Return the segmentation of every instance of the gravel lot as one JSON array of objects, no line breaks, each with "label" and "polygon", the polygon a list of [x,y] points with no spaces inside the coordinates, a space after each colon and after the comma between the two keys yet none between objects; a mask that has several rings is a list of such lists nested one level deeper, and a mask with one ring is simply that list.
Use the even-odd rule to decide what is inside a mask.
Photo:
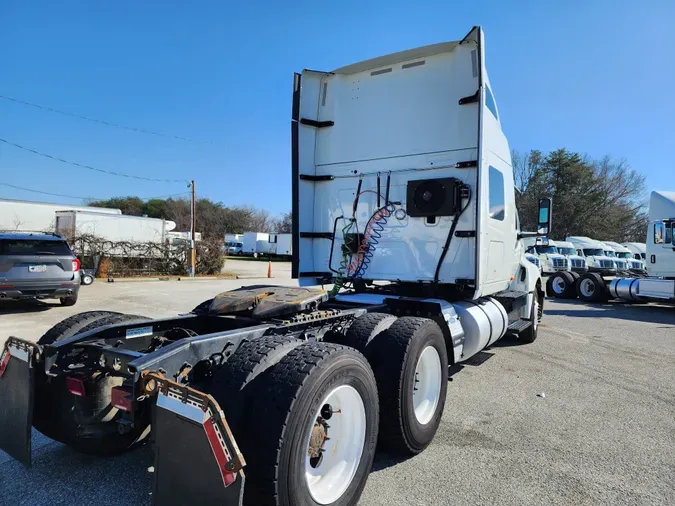
[{"label": "gravel lot", "polygon": [[[366,506],[425,505],[508,505],[675,504],[675,308],[650,305],[630,306],[615,304],[591,306],[576,302],[548,302],[538,340],[529,346],[505,339],[470,363],[452,371],[443,421],[434,443],[420,456],[402,461],[379,453],[360,504]],[[152,451],[147,447],[114,459],[99,459],[83,456],[34,432],[34,467],[28,471],[0,451],[0,505],[150,505]],[[77,306],[68,309],[46,302],[21,307],[0,305],[0,343],[9,334],[35,339],[60,320],[72,314],[90,309],[108,309],[157,317],[184,312],[218,292],[247,284],[267,283],[268,279],[155,281],[102,283],[82,288]],[[274,264],[276,284],[293,284],[282,264]],[[256,275],[260,266],[241,265]]]}]

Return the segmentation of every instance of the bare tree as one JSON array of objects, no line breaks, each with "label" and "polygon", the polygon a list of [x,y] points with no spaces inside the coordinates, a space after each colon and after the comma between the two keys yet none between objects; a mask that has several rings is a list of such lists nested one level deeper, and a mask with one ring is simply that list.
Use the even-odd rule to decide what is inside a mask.
[{"label": "bare tree", "polygon": [[285,213],[278,218],[273,220],[273,224],[272,228],[275,233],[292,233],[292,214],[293,213],[289,212]]}]

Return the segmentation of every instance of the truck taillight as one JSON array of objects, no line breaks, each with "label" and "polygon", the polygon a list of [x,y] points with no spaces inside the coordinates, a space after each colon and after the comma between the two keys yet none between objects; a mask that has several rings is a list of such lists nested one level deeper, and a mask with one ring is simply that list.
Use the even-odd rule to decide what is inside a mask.
[{"label": "truck taillight", "polygon": [[79,259],[73,259],[72,262],[72,268],[73,272],[75,272],[79,271],[81,267],[81,263]]},{"label": "truck taillight", "polygon": [[111,403],[114,407],[127,412],[133,412],[133,393],[131,388],[126,387],[122,386],[113,387],[111,393]]},{"label": "truck taillight", "polygon": [[66,379],[66,386],[69,392],[75,396],[84,397],[86,396],[86,391],[84,382],[81,377],[72,376],[68,376]]}]

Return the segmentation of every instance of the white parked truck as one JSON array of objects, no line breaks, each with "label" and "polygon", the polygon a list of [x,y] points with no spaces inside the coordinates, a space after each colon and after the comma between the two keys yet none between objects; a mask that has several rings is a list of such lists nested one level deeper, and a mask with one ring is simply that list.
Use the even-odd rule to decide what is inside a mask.
[{"label": "white parked truck", "polygon": [[[655,301],[675,303],[675,245],[673,241],[673,230],[675,222],[675,192],[656,191],[651,193],[649,208],[649,224],[645,254],[647,276],[643,272],[611,271],[602,270],[589,272],[575,281],[574,289],[567,284],[562,294],[556,296],[572,298],[577,296],[583,300],[593,302],[605,302],[610,299],[621,299],[632,302],[639,301]],[[588,244],[584,244],[585,248],[595,253],[595,248]],[[565,280],[557,279],[553,282],[564,284]],[[622,261],[633,262],[631,258],[626,258]],[[621,249],[620,253],[628,254]],[[620,260],[612,257],[613,261]]]},{"label": "white parked truck", "polygon": [[634,258],[632,251],[625,246],[616,242],[608,241],[603,242],[612,249],[616,257],[620,261],[625,262],[626,267],[622,270],[628,270],[633,273],[640,274],[646,273],[646,266],[643,260]]},{"label": "white parked truck", "polygon": [[606,250],[606,246],[602,243],[588,237],[578,236],[567,237],[565,241],[572,244],[576,250],[578,255],[585,259],[589,272],[598,272],[604,275],[612,275],[616,274],[617,268],[613,258],[607,256]]},{"label": "white parked truck", "polygon": [[626,272],[628,269],[628,264],[625,260],[621,259],[617,256],[616,251],[610,244],[606,242],[602,242],[598,241],[601,245],[606,256],[612,259],[617,272],[618,273]]},{"label": "white parked truck", "polygon": [[242,251],[244,255],[257,256],[258,252],[258,245],[259,241],[269,242],[269,233],[249,232],[245,232],[243,235],[243,244]]},{"label": "white parked truck", "polygon": [[646,268],[646,243],[629,242],[625,242],[621,245],[625,247],[631,252],[633,258],[637,260],[641,260]]},{"label": "white parked truck", "polygon": [[524,240],[527,253],[534,254],[538,256],[540,262],[542,275],[551,275],[558,272],[571,270],[571,260],[564,255],[560,254],[557,242],[553,240],[531,238]]},{"label": "white parked truck", "polygon": [[292,234],[288,233],[278,233],[276,234],[270,234],[270,253],[277,256],[284,257],[292,257]]},{"label": "white parked truck", "polygon": [[558,253],[566,257],[570,262],[570,271],[582,274],[588,271],[588,267],[585,260],[582,256],[578,255],[575,247],[571,242],[563,241],[555,241]]},{"label": "white parked truck", "polygon": [[[377,446],[408,457],[422,452],[434,439],[446,404],[448,366],[466,361],[510,332],[527,344],[537,338],[544,298],[539,269],[525,258],[521,238],[550,232],[551,200],[541,199],[538,232],[519,231],[510,154],[486,71],[483,32],[476,26],[463,39],[388,55],[327,72],[307,70],[295,75],[292,111],[293,273],[303,287],[255,286],[221,293],[182,316],[153,320],[133,315],[90,312],[72,316],[46,333],[38,342],[10,337],[0,358],[0,448],[24,462],[30,462],[31,424],[47,436],[90,454],[116,454],[143,443],[152,430],[155,449],[152,502],[159,506],[191,504],[228,506],[249,505],[356,505],[368,479]],[[322,283],[335,284],[330,293],[317,286]]]}]

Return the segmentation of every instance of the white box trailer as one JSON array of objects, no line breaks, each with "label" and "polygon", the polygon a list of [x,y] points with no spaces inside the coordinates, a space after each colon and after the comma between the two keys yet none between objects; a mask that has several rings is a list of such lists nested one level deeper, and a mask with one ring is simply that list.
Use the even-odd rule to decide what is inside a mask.
[{"label": "white box trailer", "polygon": [[56,232],[67,238],[79,237],[87,235],[113,242],[127,242],[164,244],[167,239],[168,233],[176,227],[175,222],[155,218],[119,215],[81,210],[56,211]]},{"label": "white box trailer", "polygon": [[288,233],[281,233],[277,234],[270,234],[270,253],[279,256],[288,257],[292,257],[292,234]]},{"label": "white box trailer", "polygon": [[224,236],[224,242],[226,243],[230,243],[243,242],[243,240],[244,234],[236,234],[226,233]]},{"label": "white box trailer", "polygon": [[258,241],[269,241],[269,233],[249,232],[245,232],[243,235],[243,248],[242,250],[245,255],[254,255],[258,253],[257,251]]},{"label": "white box trailer", "polygon": [[0,230],[15,231],[54,231],[55,227],[56,211],[88,211],[111,215],[122,215],[121,210],[104,208],[40,202],[27,201],[7,199],[0,199]]},{"label": "white box trailer", "polygon": [[263,240],[265,239],[256,241],[256,249],[255,253],[259,255],[266,256],[275,255],[275,244],[270,242],[269,240]]}]

